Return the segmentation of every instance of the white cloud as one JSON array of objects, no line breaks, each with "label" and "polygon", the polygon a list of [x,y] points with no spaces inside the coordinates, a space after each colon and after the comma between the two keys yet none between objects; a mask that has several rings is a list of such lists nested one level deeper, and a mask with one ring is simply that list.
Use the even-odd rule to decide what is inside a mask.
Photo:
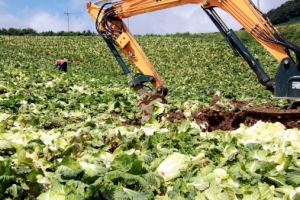
[{"label": "white cloud", "polygon": [[[272,9],[275,9],[282,5],[284,3],[288,1],[289,0],[259,0],[259,6],[261,11],[265,13],[266,13]],[[254,4],[258,6],[258,2],[257,0],[253,0]]]},{"label": "white cloud", "polygon": [[171,13],[172,11],[172,14],[181,18],[186,19],[190,19],[193,14],[195,11],[200,9],[200,5],[198,5],[192,4],[194,5],[189,4],[191,5],[187,5],[175,7],[170,10]]},{"label": "white cloud", "polygon": [[38,13],[37,13],[30,18],[28,20],[28,26],[39,32],[53,30],[51,31],[58,32],[56,31],[66,30],[67,24],[67,20],[57,15],[53,15],[49,13],[44,12],[40,12]]},{"label": "white cloud", "polygon": [[87,14],[82,14],[84,15],[75,15],[70,17],[70,30],[75,31],[92,30],[90,31],[96,32],[93,19]]},{"label": "white cloud", "polygon": [[15,28],[21,27],[24,28],[24,25],[21,20],[13,15],[4,13],[3,13],[1,14],[0,15],[0,22],[1,26],[0,28],[7,28],[7,29],[12,27]]},{"label": "white cloud", "polygon": [[[218,31],[215,26],[200,6],[190,5],[184,5],[179,7],[182,10],[178,10],[178,7],[154,12],[140,15],[132,17],[127,20],[123,20],[128,23],[129,20],[130,31],[134,34],[145,34],[150,33],[157,34],[180,33],[187,32],[194,33],[213,32]],[[229,14],[217,8],[216,10],[220,16],[226,23],[230,24],[230,28],[235,30],[241,28],[241,27],[236,20],[232,18]],[[178,14],[178,12],[187,13],[183,18],[182,14]]]},{"label": "white cloud", "polygon": [[5,5],[4,0],[0,0],[0,10],[4,9],[2,8],[7,6],[6,5],[6,3]]},{"label": "white cloud", "polygon": [[[130,29],[133,34],[145,34],[149,33],[158,34],[162,34],[182,32],[198,33],[209,32],[214,32],[218,30],[205,13],[200,6],[194,4],[192,5],[185,5],[181,6],[139,15],[138,16],[134,16],[128,19],[123,19],[127,24],[129,20],[129,25]],[[243,27],[231,16],[231,15],[219,9],[215,9],[222,19],[228,26],[230,29],[237,30]],[[265,13],[272,9],[277,8],[288,0],[260,0],[260,9]],[[253,3],[257,6],[257,0],[254,0]]]}]

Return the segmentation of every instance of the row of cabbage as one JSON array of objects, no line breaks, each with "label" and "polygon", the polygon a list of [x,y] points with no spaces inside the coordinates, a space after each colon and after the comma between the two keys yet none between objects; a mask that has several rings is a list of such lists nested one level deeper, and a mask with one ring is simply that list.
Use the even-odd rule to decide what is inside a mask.
[{"label": "row of cabbage", "polygon": [[[127,86],[127,78],[123,74],[99,37],[0,37],[1,58],[0,63],[0,151],[0,198],[13,199],[161,199],[298,199],[300,179],[300,141],[298,129],[287,129],[280,123],[271,124],[259,122],[252,127],[241,126],[235,131],[222,131],[206,132],[202,125],[189,118],[189,113],[210,102],[212,91],[219,91],[223,100],[228,98],[245,99],[258,103],[272,101],[279,105],[285,102],[271,100],[271,96],[257,84],[254,76],[241,59],[233,56],[224,42],[214,34],[188,38],[161,37],[155,36],[136,37],[137,39],[169,87],[168,105],[156,104],[152,119],[138,126],[124,124],[132,124],[140,119],[141,113],[135,104],[138,95]],[[165,119],[175,108],[182,109],[187,116],[186,120],[171,122]],[[68,58],[68,73],[61,73],[53,66],[56,58]],[[278,64],[261,49],[257,49],[262,55],[261,63],[268,65]],[[249,43],[249,48],[256,49],[256,44]],[[129,64],[134,73],[134,68]],[[268,71],[272,72],[271,66]]]}]

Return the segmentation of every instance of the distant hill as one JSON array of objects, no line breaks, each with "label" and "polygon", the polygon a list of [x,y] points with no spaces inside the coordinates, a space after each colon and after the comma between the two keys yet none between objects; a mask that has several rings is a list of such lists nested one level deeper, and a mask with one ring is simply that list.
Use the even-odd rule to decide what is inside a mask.
[{"label": "distant hill", "polygon": [[283,4],[279,7],[275,9],[270,10],[267,14],[268,17],[274,25],[275,25],[291,21],[295,20],[300,18],[300,0],[290,0]]}]

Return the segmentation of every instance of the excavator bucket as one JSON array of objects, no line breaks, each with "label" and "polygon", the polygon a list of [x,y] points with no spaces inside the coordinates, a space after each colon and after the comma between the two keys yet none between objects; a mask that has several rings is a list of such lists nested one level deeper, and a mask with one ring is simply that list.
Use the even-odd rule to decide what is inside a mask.
[{"label": "excavator bucket", "polygon": [[150,92],[147,91],[143,86],[144,85],[139,85],[134,87],[138,92],[141,96],[141,97],[137,102],[138,107],[142,110],[142,121],[146,121],[150,119],[153,109],[153,102],[166,103],[167,103],[165,97],[167,94],[167,88],[161,87],[156,88],[154,91]]}]

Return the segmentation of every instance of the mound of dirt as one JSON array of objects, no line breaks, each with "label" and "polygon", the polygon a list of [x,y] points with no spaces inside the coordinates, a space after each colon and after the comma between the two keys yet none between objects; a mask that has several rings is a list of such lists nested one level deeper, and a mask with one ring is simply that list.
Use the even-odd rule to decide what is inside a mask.
[{"label": "mound of dirt", "polygon": [[[300,107],[297,109],[292,109],[290,110],[277,108],[272,103],[267,103],[261,106],[254,105],[250,102],[240,102],[232,100],[230,102],[235,109],[231,110],[222,107],[215,104],[219,101],[218,97],[214,97],[210,104],[210,108],[204,107],[199,110],[199,111],[192,113],[192,117],[196,120],[197,123],[205,126],[206,130],[210,132],[216,130],[235,130],[240,127],[241,122],[247,126],[251,126],[260,120],[265,122],[269,122],[273,123],[278,122],[282,123],[287,128],[300,128]],[[172,122],[176,120],[180,120],[185,118],[183,112],[177,111],[168,116],[168,120]]]}]

